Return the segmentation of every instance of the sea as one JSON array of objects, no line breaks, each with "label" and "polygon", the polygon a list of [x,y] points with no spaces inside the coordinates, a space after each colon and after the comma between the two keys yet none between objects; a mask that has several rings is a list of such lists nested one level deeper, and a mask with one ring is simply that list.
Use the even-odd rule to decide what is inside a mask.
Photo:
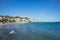
[{"label": "sea", "polygon": [[6,25],[1,28],[0,29],[0,40],[60,40],[60,22],[31,22],[31,23],[17,24],[12,24]]}]

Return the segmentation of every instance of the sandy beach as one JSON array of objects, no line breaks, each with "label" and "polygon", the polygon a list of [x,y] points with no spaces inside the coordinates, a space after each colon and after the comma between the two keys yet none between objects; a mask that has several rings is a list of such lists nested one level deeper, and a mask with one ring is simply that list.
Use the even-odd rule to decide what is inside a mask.
[{"label": "sandy beach", "polygon": [[7,25],[5,24],[0,24],[0,27],[3,26]]},{"label": "sandy beach", "polygon": [[12,22],[14,23],[9,23],[1,24],[0,22],[0,27],[2,27],[9,24],[23,24],[25,22]]}]

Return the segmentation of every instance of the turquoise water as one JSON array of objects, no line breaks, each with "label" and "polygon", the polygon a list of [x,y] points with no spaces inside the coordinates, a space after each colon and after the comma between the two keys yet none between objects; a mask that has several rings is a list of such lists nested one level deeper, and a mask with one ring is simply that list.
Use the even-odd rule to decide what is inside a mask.
[{"label": "turquoise water", "polygon": [[[2,28],[0,28],[0,40],[60,40],[60,22],[35,22],[33,23],[20,24],[15,24],[7,25]],[[12,33],[10,32],[15,31]],[[10,33],[11,33],[11,34],[10,35]]]}]

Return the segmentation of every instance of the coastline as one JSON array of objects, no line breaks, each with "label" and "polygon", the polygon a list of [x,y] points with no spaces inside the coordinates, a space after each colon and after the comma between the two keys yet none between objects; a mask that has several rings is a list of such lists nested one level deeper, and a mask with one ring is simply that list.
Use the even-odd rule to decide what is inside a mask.
[{"label": "coastline", "polygon": [[0,27],[10,24],[24,24],[20,22],[16,23],[18,22],[12,22],[14,23],[9,23],[1,24],[0,22]]},{"label": "coastline", "polygon": [[14,23],[9,23],[1,24],[0,22],[0,27],[2,27],[6,25],[13,24],[23,24],[28,22],[12,22]]},{"label": "coastline", "polygon": [[12,24],[19,24],[30,23],[28,22],[14,22],[10,23],[6,23],[4,24],[0,23],[0,27],[1,27]]},{"label": "coastline", "polygon": [[7,25],[8,24],[0,24],[0,27]]}]

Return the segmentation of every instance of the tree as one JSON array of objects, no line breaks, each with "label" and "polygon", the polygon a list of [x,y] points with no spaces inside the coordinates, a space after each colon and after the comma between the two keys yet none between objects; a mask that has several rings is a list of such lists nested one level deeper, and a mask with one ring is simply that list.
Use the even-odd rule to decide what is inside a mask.
[{"label": "tree", "polygon": [[15,20],[8,20],[8,22],[13,23],[11,22],[15,22]]},{"label": "tree", "polygon": [[8,19],[4,19],[3,17],[2,22],[3,24],[8,22]]}]

